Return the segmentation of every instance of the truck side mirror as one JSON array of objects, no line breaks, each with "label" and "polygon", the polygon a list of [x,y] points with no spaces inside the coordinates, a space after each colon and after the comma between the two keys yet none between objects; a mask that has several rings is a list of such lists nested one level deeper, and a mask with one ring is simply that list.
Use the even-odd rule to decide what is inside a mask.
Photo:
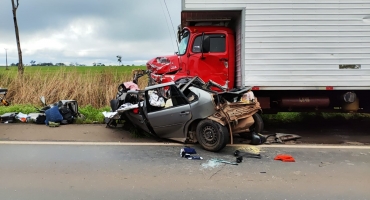
[{"label": "truck side mirror", "polygon": [[204,37],[203,43],[202,47],[203,45],[203,52],[205,53],[209,53],[210,49],[210,37],[206,37],[205,39]]},{"label": "truck side mirror", "polygon": [[208,53],[210,50],[210,38],[209,36],[205,36],[204,32],[202,33],[201,42],[201,48],[200,46],[201,52],[202,54],[201,59],[205,59],[206,58],[202,55],[205,53]]}]

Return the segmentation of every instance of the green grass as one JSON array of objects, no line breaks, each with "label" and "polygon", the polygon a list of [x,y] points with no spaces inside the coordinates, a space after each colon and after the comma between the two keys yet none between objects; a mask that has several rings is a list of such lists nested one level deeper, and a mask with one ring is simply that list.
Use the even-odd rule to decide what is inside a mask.
[{"label": "green grass", "polygon": [[77,123],[89,124],[94,123],[100,123],[100,124],[104,123],[104,117],[102,113],[102,112],[111,110],[109,106],[97,109],[93,107],[90,105],[86,106],[81,108],[79,108],[79,112],[84,115],[86,119],[85,120],[79,119],[78,119]]},{"label": "green grass", "polygon": [[0,106],[0,115],[4,114],[5,113],[14,112],[21,113],[19,112],[26,114],[32,113],[36,113],[38,112],[36,108],[32,105],[28,104],[24,105],[12,105],[5,107],[7,106]]},{"label": "green grass", "polygon": [[359,125],[360,126],[366,123],[370,123],[370,114],[354,113],[303,113],[293,112],[289,113],[281,112],[283,113],[271,114],[262,114],[263,119],[266,127],[301,127],[312,128],[320,126],[321,127],[332,126],[330,127],[337,126],[337,127],[344,126],[355,126]]},{"label": "green grass", "polygon": [[[108,71],[114,74],[131,73],[132,70],[139,69],[146,69],[146,67],[144,66],[25,66],[24,74],[25,73],[29,74],[41,72],[44,73],[55,73],[61,70],[61,69],[65,69],[66,74],[67,73],[71,71],[76,71],[80,73],[92,72],[93,73],[101,73],[107,71]],[[8,66],[9,70],[5,70],[5,66],[0,66],[0,74],[16,75],[18,71],[18,68],[14,66],[9,67]]]}]

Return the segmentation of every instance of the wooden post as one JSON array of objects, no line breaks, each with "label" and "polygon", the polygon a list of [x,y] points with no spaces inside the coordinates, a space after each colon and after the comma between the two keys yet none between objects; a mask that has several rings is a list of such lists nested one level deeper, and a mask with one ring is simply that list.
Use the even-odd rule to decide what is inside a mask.
[{"label": "wooden post", "polygon": [[18,27],[17,23],[16,14],[17,9],[19,5],[19,0],[16,0],[17,5],[15,5],[14,0],[11,0],[12,4],[12,8],[14,24],[15,28],[16,39],[17,43],[18,53],[19,60],[18,65],[18,73],[21,75],[23,75],[24,70],[22,58],[22,53],[20,43]]}]

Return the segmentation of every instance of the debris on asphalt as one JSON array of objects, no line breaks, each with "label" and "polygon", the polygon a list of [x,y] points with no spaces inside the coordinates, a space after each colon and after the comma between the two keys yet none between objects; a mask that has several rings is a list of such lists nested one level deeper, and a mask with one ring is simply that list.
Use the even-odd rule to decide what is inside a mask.
[{"label": "debris on asphalt", "polygon": [[266,137],[267,141],[266,140],[266,144],[277,143],[282,143],[282,144],[286,142],[287,141],[296,140],[301,138],[301,136],[294,134],[275,133],[275,134],[270,135]]},{"label": "debris on asphalt", "polygon": [[243,151],[254,154],[260,154],[260,152],[261,152],[259,147],[251,146],[247,146],[245,147],[237,149],[240,151],[244,150]]},{"label": "debris on asphalt", "polygon": [[280,160],[284,162],[295,162],[295,160],[291,155],[285,154],[281,154],[277,155],[274,159],[275,160]]},{"label": "debris on asphalt", "polygon": [[319,165],[319,167],[323,167],[331,164],[333,163],[327,162],[321,162]]},{"label": "debris on asphalt", "polygon": [[243,156],[238,156],[236,159],[237,164],[238,163],[241,163],[243,160]]},{"label": "debris on asphalt", "polygon": [[193,148],[187,147],[185,147],[181,149],[180,152],[180,156],[184,158],[186,158],[192,160],[203,160],[203,157],[193,155],[196,154],[197,154],[195,149]]},{"label": "debris on asphalt", "polygon": [[208,162],[202,164],[201,166],[206,169],[210,168],[214,168],[219,166],[222,164],[213,160],[208,160]]},{"label": "debris on asphalt", "polygon": [[236,150],[234,153],[234,156],[238,157],[237,159],[237,161],[240,156],[241,158],[241,162],[243,159],[243,157],[248,158],[255,158],[260,159],[263,157],[259,154],[257,154],[246,152],[241,152],[240,150]]},{"label": "debris on asphalt", "polygon": [[238,165],[238,163],[236,162],[231,162],[226,160],[220,159],[211,159],[211,161],[222,163],[233,165]]}]

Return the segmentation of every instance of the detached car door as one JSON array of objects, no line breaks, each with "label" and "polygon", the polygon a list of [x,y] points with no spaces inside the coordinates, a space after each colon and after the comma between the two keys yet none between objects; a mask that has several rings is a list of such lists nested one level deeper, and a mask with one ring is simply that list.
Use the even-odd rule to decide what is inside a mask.
[{"label": "detached car door", "polygon": [[151,131],[150,127],[145,119],[146,119],[144,113],[145,113],[146,103],[145,101],[141,101],[141,96],[145,96],[143,91],[138,92],[129,90],[131,91],[128,91],[125,99],[125,103],[139,104],[139,108],[138,109],[128,110],[123,113],[125,117],[124,120],[128,120],[136,127],[145,131],[146,132],[151,134],[155,136],[155,134]]},{"label": "detached car door", "polygon": [[165,102],[165,106],[153,106],[153,103],[150,103],[149,91],[146,92],[147,100],[146,104],[147,108],[147,117],[150,125],[153,130],[158,136],[162,138],[166,138],[178,141],[184,142],[186,138],[186,133],[184,133],[184,127],[187,122],[191,120],[192,116],[189,103],[188,102],[183,94],[175,85],[171,85],[160,88],[156,88],[159,98],[163,98]]}]

